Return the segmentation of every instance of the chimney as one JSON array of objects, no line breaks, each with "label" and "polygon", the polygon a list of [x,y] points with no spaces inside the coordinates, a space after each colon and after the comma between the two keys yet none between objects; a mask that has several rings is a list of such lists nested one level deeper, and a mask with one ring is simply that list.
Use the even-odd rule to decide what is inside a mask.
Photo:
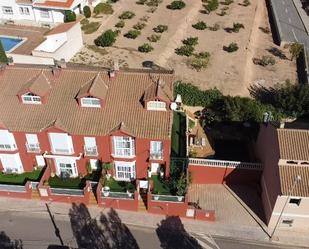
[{"label": "chimney", "polygon": [[60,60],[55,62],[55,66],[56,66],[62,69],[62,68],[66,68],[67,67],[66,63],[64,59],[62,59]]},{"label": "chimney", "polygon": [[52,74],[54,78],[59,78],[61,72],[61,68],[57,67],[58,66],[53,66],[52,69]]},{"label": "chimney", "polygon": [[115,70],[109,70],[108,72],[109,78],[115,78],[116,77],[116,73]]}]

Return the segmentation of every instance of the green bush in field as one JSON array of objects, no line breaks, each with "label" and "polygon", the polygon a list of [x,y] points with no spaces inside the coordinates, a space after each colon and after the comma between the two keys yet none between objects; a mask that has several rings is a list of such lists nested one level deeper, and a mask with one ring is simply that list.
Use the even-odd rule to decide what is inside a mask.
[{"label": "green bush in field", "polygon": [[84,5],[83,11],[84,15],[86,18],[90,18],[91,16],[91,11],[90,7],[86,5],[85,7]]},{"label": "green bush in field", "polygon": [[98,46],[106,47],[111,46],[115,43],[118,33],[110,29],[104,32],[104,33],[94,40],[94,43]]},{"label": "green bush in field", "polygon": [[162,33],[168,30],[168,26],[166,25],[160,25],[162,24],[159,25],[154,28],[153,27],[154,32],[158,33]]},{"label": "green bush in field", "polygon": [[107,3],[101,3],[97,4],[94,8],[93,12],[97,15],[102,14],[113,14],[114,11],[111,4]]},{"label": "green bush in field", "polygon": [[135,15],[135,13],[130,11],[125,11],[117,18],[122,19],[132,19]]},{"label": "green bush in field", "polygon": [[146,43],[144,43],[144,44],[138,47],[138,51],[140,52],[147,53],[152,51],[153,49],[153,48],[150,44]]},{"label": "green bush in field", "polygon": [[180,0],[176,0],[176,1],[171,2],[171,4],[167,5],[167,7],[168,9],[177,10],[183,9],[186,5],[185,2],[184,2]]},{"label": "green bush in field", "polygon": [[76,15],[73,11],[69,10],[67,10],[65,11],[64,22],[69,23],[67,22],[72,22],[76,21]]},{"label": "green bush in field", "polygon": [[203,21],[198,21],[197,23],[192,25],[192,27],[198,30],[205,30],[207,28],[207,24]]},{"label": "green bush in field", "polygon": [[135,39],[142,33],[138,30],[131,30],[129,31],[125,34],[123,35],[127,38],[132,39]]}]

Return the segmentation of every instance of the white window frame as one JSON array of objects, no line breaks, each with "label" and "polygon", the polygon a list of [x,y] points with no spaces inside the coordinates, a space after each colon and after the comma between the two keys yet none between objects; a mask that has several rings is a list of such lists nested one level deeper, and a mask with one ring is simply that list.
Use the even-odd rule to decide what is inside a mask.
[{"label": "white window frame", "polygon": [[[15,153],[17,154],[0,154],[0,160],[4,169],[5,172],[8,173],[17,173],[19,174],[24,172],[23,165],[21,161],[19,153]],[[4,163],[4,158],[7,157],[11,157],[11,161],[14,157],[14,165],[9,165],[9,166]],[[5,162],[7,160],[6,158]]]},{"label": "white window frame", "polygon": [[30,15],[30,11],[28,7],[26,7],[20,6],[19,9],[19,11],[21,15],[25,15],[29,16]]},{"label": "white window frame", "polygon": [[11,6],[2,6],[2,13],[5,15],[13,15],[14,14],[13,9]]},{"label": "white window frame", "polygon": [[163,158],[163,142],[161,141],[150,141],[150,158],[153,159],[162,160]]},{"label": "white window frame", "polygon": [[[52,132],[48,134],[49,136],[49,140],[51,148],[52,153],[55,154],[74,154],[74,149],[73,144],[72,137],[65,133],[52,133]],[[54,147],[53,139],[55,139],[55,136],[59,136],[58,140],[59,138],[60,140],[60,135],[63,142],[63,140],[65,140],[66,146],[63,146],[67,148],[66,149],[58,148],[55,145]],[[66,138],[63,137],[66,136]]]},{"label": "white window frame", "polygon": [[116,161],[114,162],[115,166],[115,178],[116,180],[125,181],[131,181],[135,179],[136,177],[136,170],[135,161],[131,162],[120,161]]},{"label": "white window frame", "polygon": [[95,137],[84,137],[84,152],[86,156],[96,156],[98,155],[97,144],[96,146],[96,141]]},{"label": "white window frame", "polygon": [[112,140],[113,146],[113,155],[114,157],[129,158],[135,157],[135,139],[131,137],[127,136],[113,136]]},{"label": "white window frame", "polygon": [[36,134],[26,134],[25,137],[26,135],[26,140],[27,140],[26,144],[27,152],[33,153],[37,153],[40,152],[40,144],[39,146],[38,138]]},{"label": "white window frame", "polygon": [[165,111],[166,111],[166,103],[162,101],[148,101],[147,104],[147,110]]},{"label": "white window frame", "polygon": [[6,138],[5,140],[8,140],[4,143],[0,140],[0,151],[13,151],[17,150],[17,147],[16,142],[14,136],[15,135],[7,130],[1,130],[1,133],[7,133],[4,135],[5,134],[1,134],[7,137]]},{"label": "white window frame", "polygon": [[101,104],[100,99],[92,97],[84,97],[80,99],[81,106],[84,107],[100,108],[101,106]]},{"label": "white window frame", "polygon": [[22,100],[23,103],[26,104],[42,104],[41,99],[41,97],[33,94],[29,92],[25,94],[24,94],[21,96]]},{"label": "white window frame", "polygon": [[[71,172],[69,172],[69,177],[71,178],[78,177],[78,173],[77,168],[76,161],[75,159],[67,158],[56,158],[55,161],[57,171],[57,175],[60,176],[61,176],[62,172],[67,172],[71,170]],[[68,166],[69,165],[71,166]]]},{"label": "white window frame", "polygon": [[42,18],[49,19],[50,17],[50,15],[49,10],[41,9],[40,10],[40,17]]}]

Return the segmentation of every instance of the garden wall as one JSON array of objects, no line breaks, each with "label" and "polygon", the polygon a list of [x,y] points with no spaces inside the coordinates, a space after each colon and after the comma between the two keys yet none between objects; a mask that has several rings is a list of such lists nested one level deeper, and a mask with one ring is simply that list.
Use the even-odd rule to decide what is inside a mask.
[{"label": "garden wall", "polygon": [[10,185],[0,184],[0,196],[10,197],[19,198],[31,199],[32,191],[31,181],[27,181],[25,185],[26,186],[14,185]]},{"label": "garden wall", "polygon": [[138,211],[138,193],[136,190],[134,193],[134,197],[133,199],[129,199],[110,197],[103,197],[102,194],[102,186],[99,182],[98,184],[96,193],[98,205],[101,207],[106,208],[110,208],[127,210],[132,211]]}]

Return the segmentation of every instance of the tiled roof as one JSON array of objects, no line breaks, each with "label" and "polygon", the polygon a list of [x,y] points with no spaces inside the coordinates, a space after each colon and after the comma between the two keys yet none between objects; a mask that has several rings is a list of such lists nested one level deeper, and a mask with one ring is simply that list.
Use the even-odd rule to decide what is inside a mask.
[{"label": "tiled roof", "polygon": [[292,160],[305,160],[309,161],[309,130],[289,129],[277,129],[278,138],[279,144],[280,157],[281,159]]},{"label": "tiled roof", "polygon": [[145,101],[152,100],[156,98],[158,98],[164,101],[168,102],[172,101],[172,91],[164,81],[164,80],[159,77],[156,80],[148,86],[145,91],[144,94],[143,100]]},{"label": "tiled roof", "polygon": [[89,95],[97,98],[104,99],[107,93],[108,89],[108,87],[104,82],[102,78],[99,73],[96,76],[87,83],[82,86],[77,96],[77,98],[85,97]]},{"label": "tiled roof", "polygon": [[71,22],[60,24],[47,33],[47,35],[51,35],[63,33],[68,31],[69,30],[81,20],[78,19],[77,21],[73,22]]},{"label": "tiled roof", "polygon": [[26,4],[31,5],[32,4],[32,0],[16,0],[16,3],[19,4]]},{"label": "tiled roof", "polygon": [[[309,165],[280,165],[279,168],[281,187],[282,194],[287,195],[305,197],[309,197]],[[301,179],[297,181],[296,180],[299,175]],[[295,183],[295,187],[293,189],[293,187]]]},{"label": "tiled roof", "polygon": [[[106,135],[123,121],[128,130],[137,137],[146,138],[166,139],[170,138],[171,120],[172,113],[169,111],[164,112],[160,111],[146,111],[140,101],[146,87],[153,83],[153,79],[162,78],[171,90],[174,77],[172,73],[154,73],[144,70],[139,72],[130,70],[117,72],[116,77],[109,79],[107,71],[101,68],[97,68],[70,66],[62,70],[58,77],[54,77],[50,69],[37,66],[16,65],[12,67],[8,67],[0,77],[0,119],[7,128],[12,131],[37,132],[54,124],[53,122],[60,122],[63,127],[71,134],[90,135]],[[40,105],[21,104],[16,96],[22,87],[41,72],[53,84],[47,96],[47,103]],[[96,77],[98,73],[108,88],[105,98],[106,103],[103,108],[83,108],[79,106],[75,98],[83,85]]]},{"label": "tiled roof", "polygon": [[65,8],[70,8],[72,5],[74,1],[75,0],[47,0],[45,1],[34,2],[33,5],[35,6],[44,7],[48,7]]},{"label": "tiled roof", "polygon": [[46,76],[44,72],[45,71],[42,71],[28,81],[27,83],[22,86],[18,92],[19,95],[26,94],[24,93],[30,92],[39,96],[44,96],[50,91],[51,87],[51,83],[49,79]]}]

